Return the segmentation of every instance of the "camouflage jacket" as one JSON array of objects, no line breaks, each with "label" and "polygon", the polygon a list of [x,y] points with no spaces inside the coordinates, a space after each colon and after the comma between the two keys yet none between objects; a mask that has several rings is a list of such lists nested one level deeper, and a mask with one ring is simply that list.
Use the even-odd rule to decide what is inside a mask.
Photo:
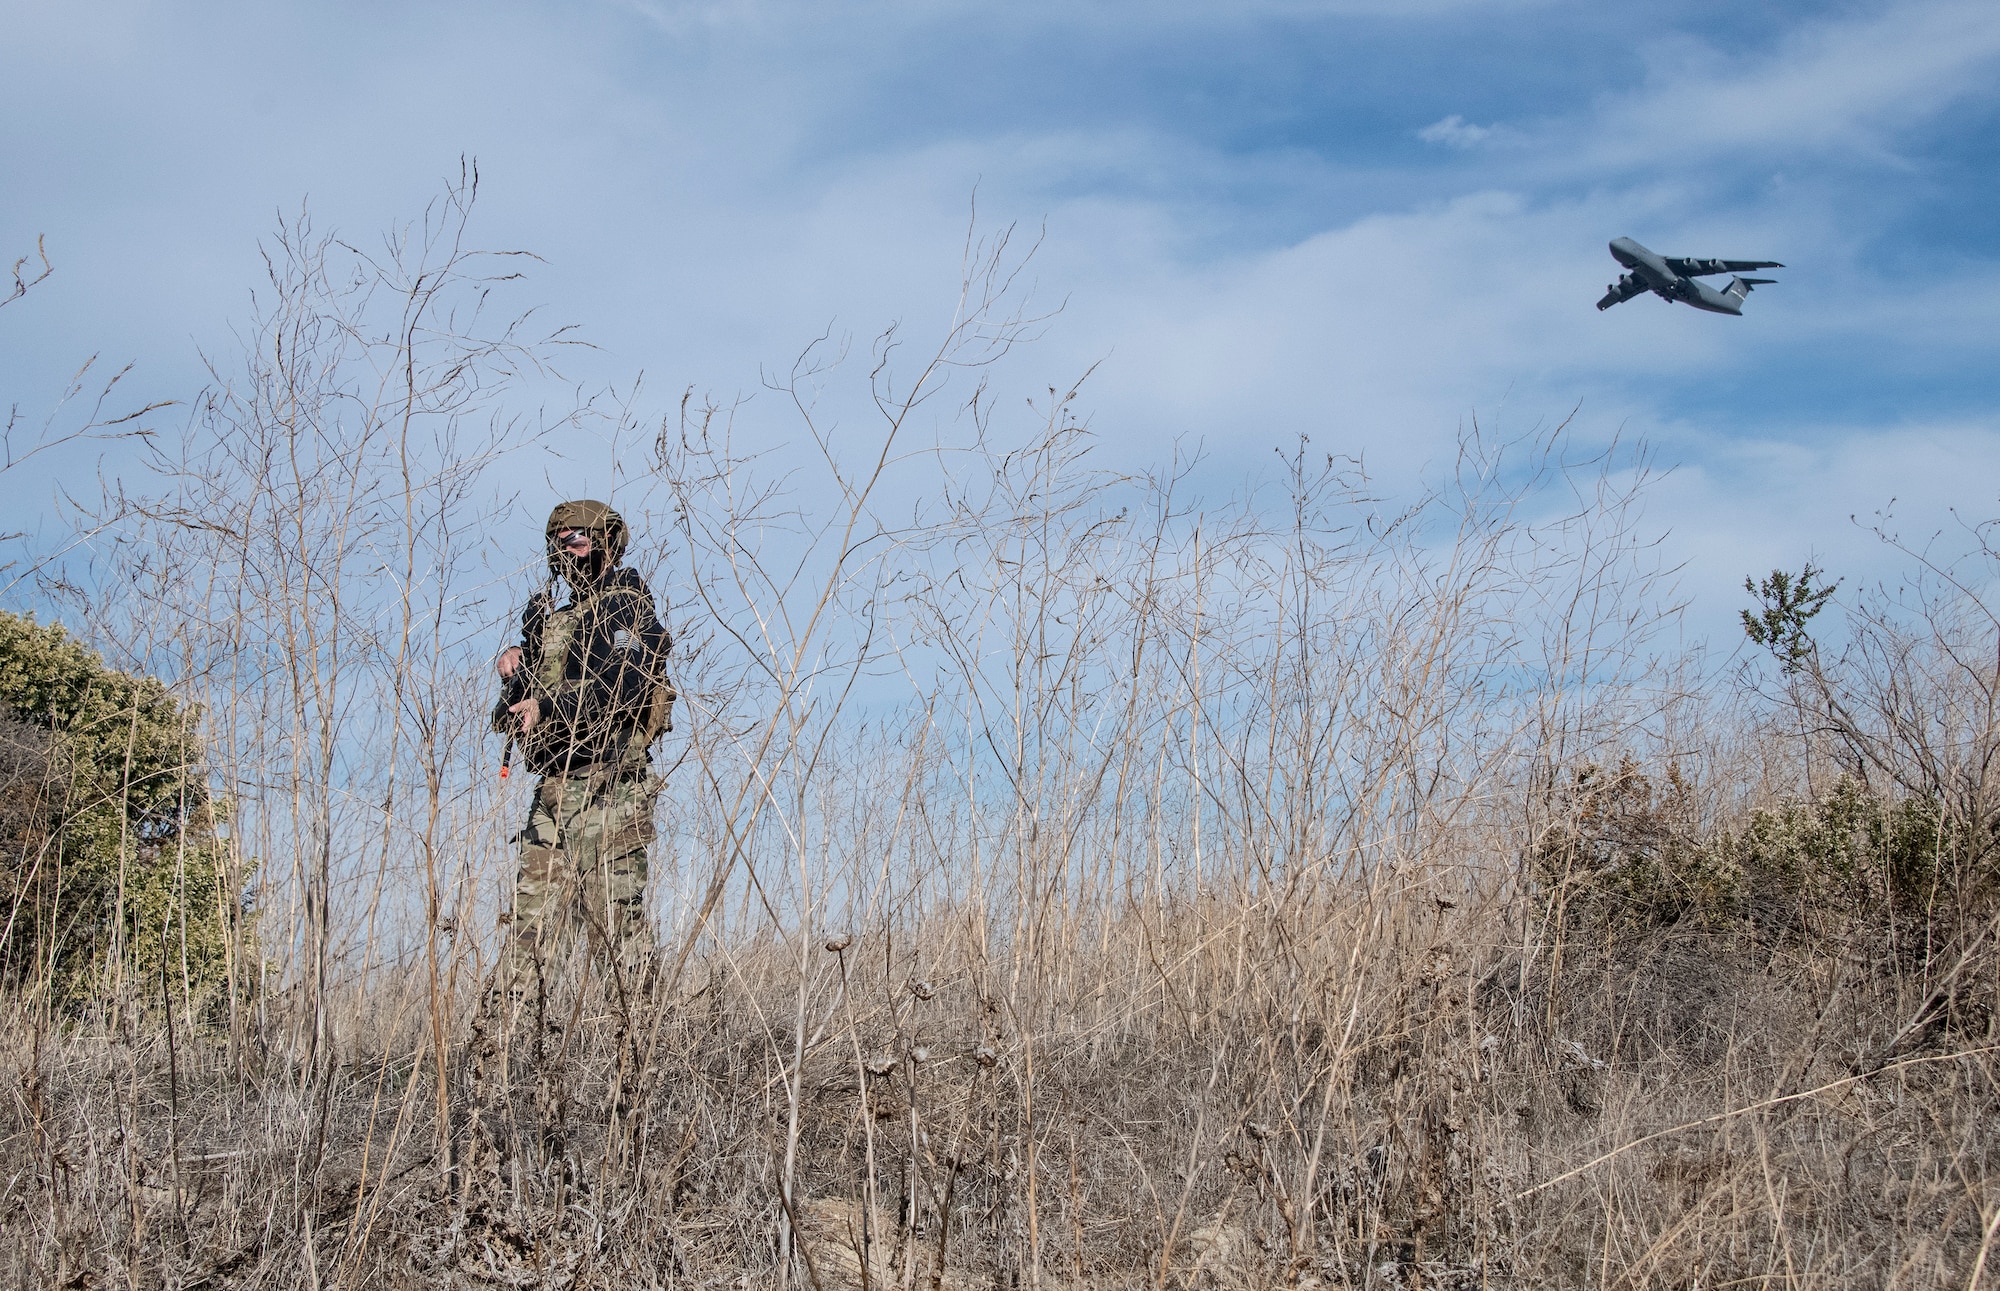
[{"label": "camouflage jacket", "polygon": [[640,731],[651,696],[652,677],[663,674],[671,639],[659,619],[651,592],[635,570],[617,566],[602,583],[557,609],[534,604],[524,613],[522,646],[525,694],[540,700],[541,712],[535,728],[521,739],[527,769],[539,775],[578,776],[620,764],[645,765],[646,753]]}]

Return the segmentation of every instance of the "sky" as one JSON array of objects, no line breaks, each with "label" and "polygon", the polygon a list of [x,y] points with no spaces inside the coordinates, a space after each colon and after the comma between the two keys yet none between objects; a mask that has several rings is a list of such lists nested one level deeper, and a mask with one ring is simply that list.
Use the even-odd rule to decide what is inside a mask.
[{"label": "sky", "polygon": [[[261,274],[259,240],[305,203],[319,226],[359,238],[416,215],[470,156],[482,175],[475,240],[539,253],[528,300],[593,343],[567,375],[579,383],[748,393],[822,332],[865,339],[892,321],[918,336],[950,317],[969,220],[1042,239],[1029,271],[1036,301],[1061,310],[1012,368],[1025,390],[1091,376],[1080,401],[1106,464],[1139,470],[1194,444],[1207,454],[1202,488],[1239,492],[1297,440],[1363,460],[1388,495],[1418,490],[1470,423],[1518,434],[1569,419],[1579,444],[1644,441],[1666,471],[1645,512],[1692,603],[1690,630],[1729,637],[1746,575],[1813,559],[1856,582],[1893,578],[1903,561],[1869,534],[1878,517],[1909,537],[2000,513],[2000,7],[1987,0],[1798,4],[1756,0],[1260,0],[975,4],[958,0],[572,0],[568,3],[5,4],[10,59],[0,83],[0,254],[27,255],[43,235],[55,273],[0,315],[0,402],[39,419],[85,357],[132,368],[132,398],[186,398],[205,382],[201,356],[230,350]],[[1620,234],[1667,254],[1783,260],[1736,319],[1647,298],[1597,312]],[[2,481],[10,512],[46,515],[57,479],[20,471]],[[591,490],[608,465],[586,445],[566,455],[553,486]],[[745,432],[783,443],[784,419],[750,417]]]}]

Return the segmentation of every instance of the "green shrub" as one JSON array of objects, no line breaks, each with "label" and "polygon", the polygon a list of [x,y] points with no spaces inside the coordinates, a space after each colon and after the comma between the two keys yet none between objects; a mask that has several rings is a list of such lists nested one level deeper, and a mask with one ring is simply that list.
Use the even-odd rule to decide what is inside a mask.
[{"label": "green shrub", "polygon": [[0,611],[0,897],[7,917],[0,927],[0,981],[13,988],[46,992],[61,1008],[76,1009],[99,997],[118,975],[140,996],[154,998],[166,987],[181,996],[210,998],[228,978],[232,937],[241,945],[243,879],[217,829],[223,811],[208,790],[194,711],[179,704],[157,679],[118,672],[55,626]]},{"label": "green shrub", "polygon": [[1741,836],[1729,841],[1749,882],[1746,898],[1767,903],[1776,899],[1808,915],[1815,913],[1929,920],[1944,897],[1949,904],[1962,894],[1964,835],[1935,800],[1912,797],[1892,799],[1873,793],[1855,777],[1842,776],[1828,793],[1813,801],[1792,801],[1771,809],[1753,811]]},{"label": "green shrub", "polygon": [[1964,835],[1934,799],[1884,797],[1851,776],[1842,776],[1825,795],[1750,811],[1739,832],[1703,826],[1691,787],[1674,768],[1655,778],[1628,759],[1614,771],[1592,765],[1579,769],[1553,798],[1555,820],[1532,857],[1542,904],[1569,927],[1609,930],[1688,925],[1710,928],[1746,927],[1781,936],[1865,921],[1929,925],[1956,912],[1972,892]]},{"label": "green shrub", "polygon": [[1692,786],[1674,766],[1661,777],[1649,776],[1629,756],[1614,769],[1591,764],[1577,769],[1551,798],[1554,823],[1544,832],[1532,859],[1542,901],[1570,928],[1593,926],[1608,929],[1673,925],[1691,919],[1709,924],[1729,918],[1743,878],[1728,851],[1703,835]]}]

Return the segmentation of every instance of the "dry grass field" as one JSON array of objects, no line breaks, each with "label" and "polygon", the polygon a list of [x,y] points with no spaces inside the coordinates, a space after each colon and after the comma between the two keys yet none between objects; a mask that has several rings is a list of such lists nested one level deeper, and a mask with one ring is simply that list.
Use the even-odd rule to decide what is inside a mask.
[{"label": "dry grass field", "polygon": [[1797,954],[1674,929],[1573,952],[1561,973],[1520,945],[1521,923],[1501,904],[1410,874],[1304,892],[1173,897],[1160,909],[1051,920],[1030,945],[995,953],[976,913],[866,931],[839,953],[781,938],[714,951],[678,990],[642,994],[621,1011],[589,987],[484,1035],[456,1024],[438,1061],[420,993],[387,987],[341,999],[320,1066],[255,1032],[235,1055],[223,1036],[173,1035],[157,1021],[49,1028],[17,1009],[8,1020],[8,1265],[15,1285],[499,1285],[1126,1286],[1966,1286],[1975,1284],[1993,1232],[1994,1047],[1985,1028],[1896,1038],[1925,1008],[1921,977],[1855,953]]}]

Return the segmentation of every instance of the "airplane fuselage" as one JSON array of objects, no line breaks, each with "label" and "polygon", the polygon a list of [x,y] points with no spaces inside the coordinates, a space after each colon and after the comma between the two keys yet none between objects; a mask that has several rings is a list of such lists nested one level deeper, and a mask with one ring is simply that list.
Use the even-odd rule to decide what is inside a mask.
[{"label": "airplane fuselage", "polygon": [[1669,301],[1679,301],[1699,309],[1740,316],[1742,312],[1742,297],[1722,292],[1695,278],[1676,274],[1666,263],[1664,259],[1630,238],[1620,237],[1609,243],[1610,254],[1637,277],[1654,293]]}]

